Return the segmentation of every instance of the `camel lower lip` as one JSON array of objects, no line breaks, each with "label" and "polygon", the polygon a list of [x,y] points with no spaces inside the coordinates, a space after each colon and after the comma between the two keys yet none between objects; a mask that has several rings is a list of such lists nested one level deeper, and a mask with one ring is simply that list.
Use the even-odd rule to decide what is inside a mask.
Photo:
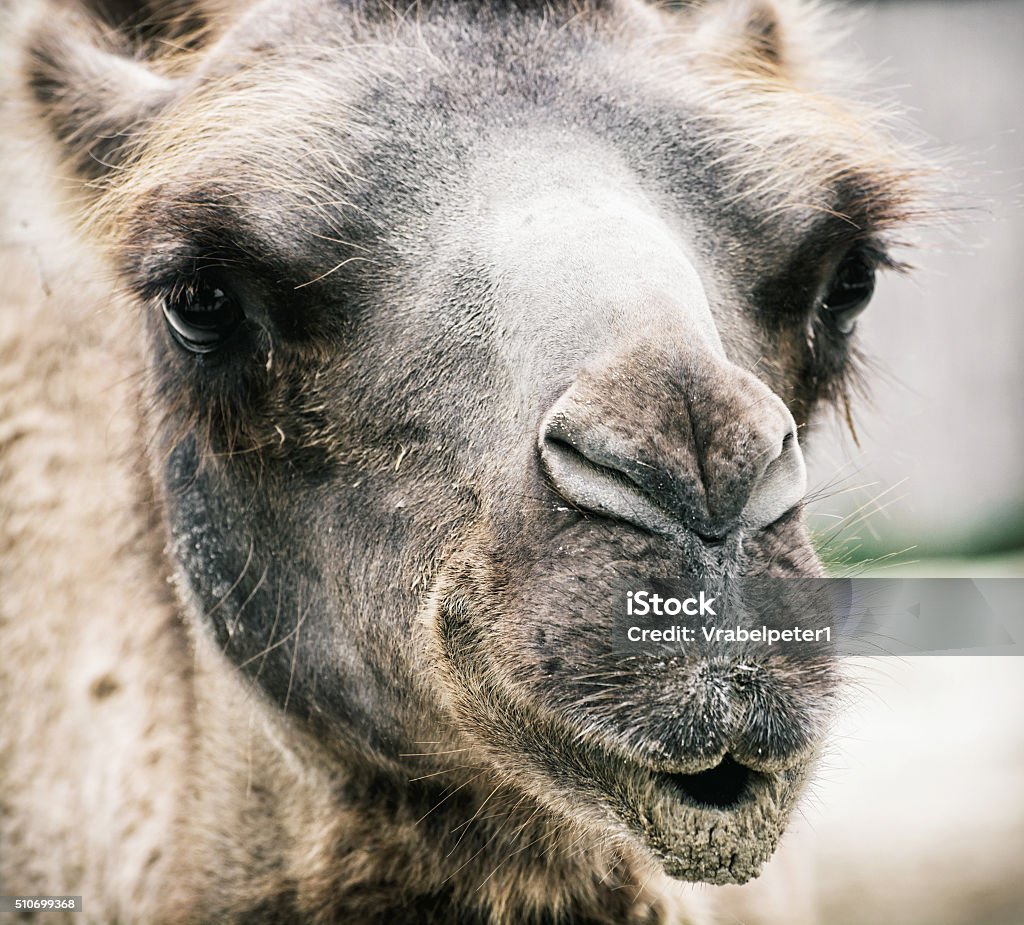
[{"label": "camel lower lip", "polygon": [[780,773],[757,772],[726,756],[718,765],[697,773],[637,772],[635,767],[631,774],[632,786],[619,792],[624,819],[648,851],[654,855],[668,875],[681,880],[719,884],[743,883],[757,876],[774,851],[783,832],[803,776],[802,768]]}]

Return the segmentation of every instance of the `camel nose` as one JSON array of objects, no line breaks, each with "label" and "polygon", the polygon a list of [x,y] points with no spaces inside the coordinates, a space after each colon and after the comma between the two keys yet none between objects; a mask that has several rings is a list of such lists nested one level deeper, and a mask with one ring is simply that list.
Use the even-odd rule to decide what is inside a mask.
[{"label": "camel nose", "polygon": [[648,363],[643,373],[629,360],[597,374],[585,373],[559,398],[542,421],[539,436],[540,464],[555,491],[576,507],[628,522],[654,533],[672,534],[685,530],[714,541],[738,529],[752,531],[766,527],[799,503],[806,490],[806,470],[793,419],[782,400],[757,378],[724,360],[704,358],[703,363],[664,365],[659,372]]}]

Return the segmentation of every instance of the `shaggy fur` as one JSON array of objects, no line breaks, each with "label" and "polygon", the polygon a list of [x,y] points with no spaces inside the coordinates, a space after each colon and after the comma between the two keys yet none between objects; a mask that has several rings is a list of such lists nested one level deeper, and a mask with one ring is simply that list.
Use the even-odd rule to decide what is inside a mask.
[{"label": "shaggy fur", "polygon": [[[852,248],[885,267],[896,229],[917,216],[913,170],[868,114],[823,93],[834,80],[817,56],[827,32],[806,6],[757,0],[653,7],[629,0],[586,3],[447,0],[398,8],[384,2],[196,3],[160,5],[116,3],[5,14],[17,65],[5,116],[13,127],[10,222],[27,216],[25,234],[4,246],[8,285],[0,332],[0,893],[83,894],[88,922],[546,923],[699,922],[731,894],[679,883],[738,884],[757,876],[777,846],[826,732],[838,685],[830,654],[716,650],[624,659],[610,643],[623,590],[660,583],[737,597],[758,621],[784,621],[792,601],[759,602],[749,580],[812,577],[820,572],[797,506],[751,528],[745,506],[776,455],[826,402],[843,400],[855,367],[855,341],[829,320],[822,293]],[[613,463],[587,470],[604,491],[640,493],[665,526],[600,513],[547,477],[537,455],[543,420],[562,395],[562,437]],[[164,315],[214,284],[244,307],[244,319],[222,348],[199,357],[173,340]],[[746,783],[737,804],[725,808],[686,796],[698,772],[739,764]],[[790,922],[805,902],[793,888]]]}]

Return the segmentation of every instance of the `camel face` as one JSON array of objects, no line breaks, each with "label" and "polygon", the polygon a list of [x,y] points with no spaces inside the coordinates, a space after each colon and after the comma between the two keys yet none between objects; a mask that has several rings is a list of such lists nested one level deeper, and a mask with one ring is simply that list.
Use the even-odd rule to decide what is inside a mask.
[{"label": "camel face", "polygon": [[[721,598],[752,578],[813,578],[821,569],[802,521],[804,428],[821,405],[843,398],[853,363],[855,318],[867,302],[906,194],[883,140],[805,83],[799,24],[785,25],[761,3],[673,15],[636,5],[426,4],[405,17],[376,4],[262,4],[212,40],[151,67],[85,40],[40,33],[32,81],[74,163],[101,187],[94,207],[119,279],[138,305],[138,353],[145,357],[149,471],[157,487],[179,595],[192,621],[280,712],[342,764],[381,769],[405,780],[475,763],[498,774],[505,790],[599,835],[612,835],[682,879],[742,883],[771,855],[824,734],[836,681],[826,648],[791,654],[697,643],[666,658],[648,651],[624,655],[615,638],[626,594],[661,586]],[[760,600],[752,616],[771,623],[781,602]],[[407,786],[436,803],[432,781]]]}]

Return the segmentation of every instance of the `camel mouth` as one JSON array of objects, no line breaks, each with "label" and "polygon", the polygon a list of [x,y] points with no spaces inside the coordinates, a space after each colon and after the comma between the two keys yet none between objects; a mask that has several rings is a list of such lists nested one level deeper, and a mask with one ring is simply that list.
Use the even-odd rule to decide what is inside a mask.
[{"label": "camel mouth", "polygon": [[[581,717],[565,709],[557,684],[571,666],[555,656],[540,662],[547,673],[536,683],[524,683],[495,670],[483,670],[479,658],[483,646],[495,637],[483,633],[476,600],[451,594],[442,586],[432,604],[430,617],[454,712],[501,772],[554,812],[594,826],[600,832],[614,831],[643,859],[675,880],[721,885],[745,883],[759,874],[777,847],[818,753],[818,736],[798,704],[785,701],[771,719],[774,738],[756,741],[735,711],[744,707],[743,690],[732,700],[711,697],[683,705],[657,688],[637,687],[633,674],[614,689],[615,703],[642,707],[626,714],[633,724],[606,721],[598,730],[581,724]],[[736,691],[729,668],[710,661],[697,663],[690,675],[709,689]],[[775,693],[777,679],[766,671],[739,681]],[[526,637],[519,664],[528,675],[539,660]],[[546,625],[541,656],[549,656],[554,648]],[[683,727],[678,718],[684,708],[691,725]]]},{"label": "camel mouth", "polygon": [[810,765],[806,763],[781,771],[754,770],[727,754],[715,765],[694,773],[658,771],[631,765],[620,768],[620,779],[611,784],[611,792],[617,796],[618,815],[646,851],[651,853],[668,876],[681,880],[722,885],[741,884],[757,876],[773,854],[784,831]]},{"label": "camel mouth", "polygon": [[688,774],[675,773],[659,775],[659,782],[664,788],[678,791],[683,800],[705,809],[729,810],[738,806],[752,795],[753,786],[762,775],[727,755],[718,764],[701,772]]}]

